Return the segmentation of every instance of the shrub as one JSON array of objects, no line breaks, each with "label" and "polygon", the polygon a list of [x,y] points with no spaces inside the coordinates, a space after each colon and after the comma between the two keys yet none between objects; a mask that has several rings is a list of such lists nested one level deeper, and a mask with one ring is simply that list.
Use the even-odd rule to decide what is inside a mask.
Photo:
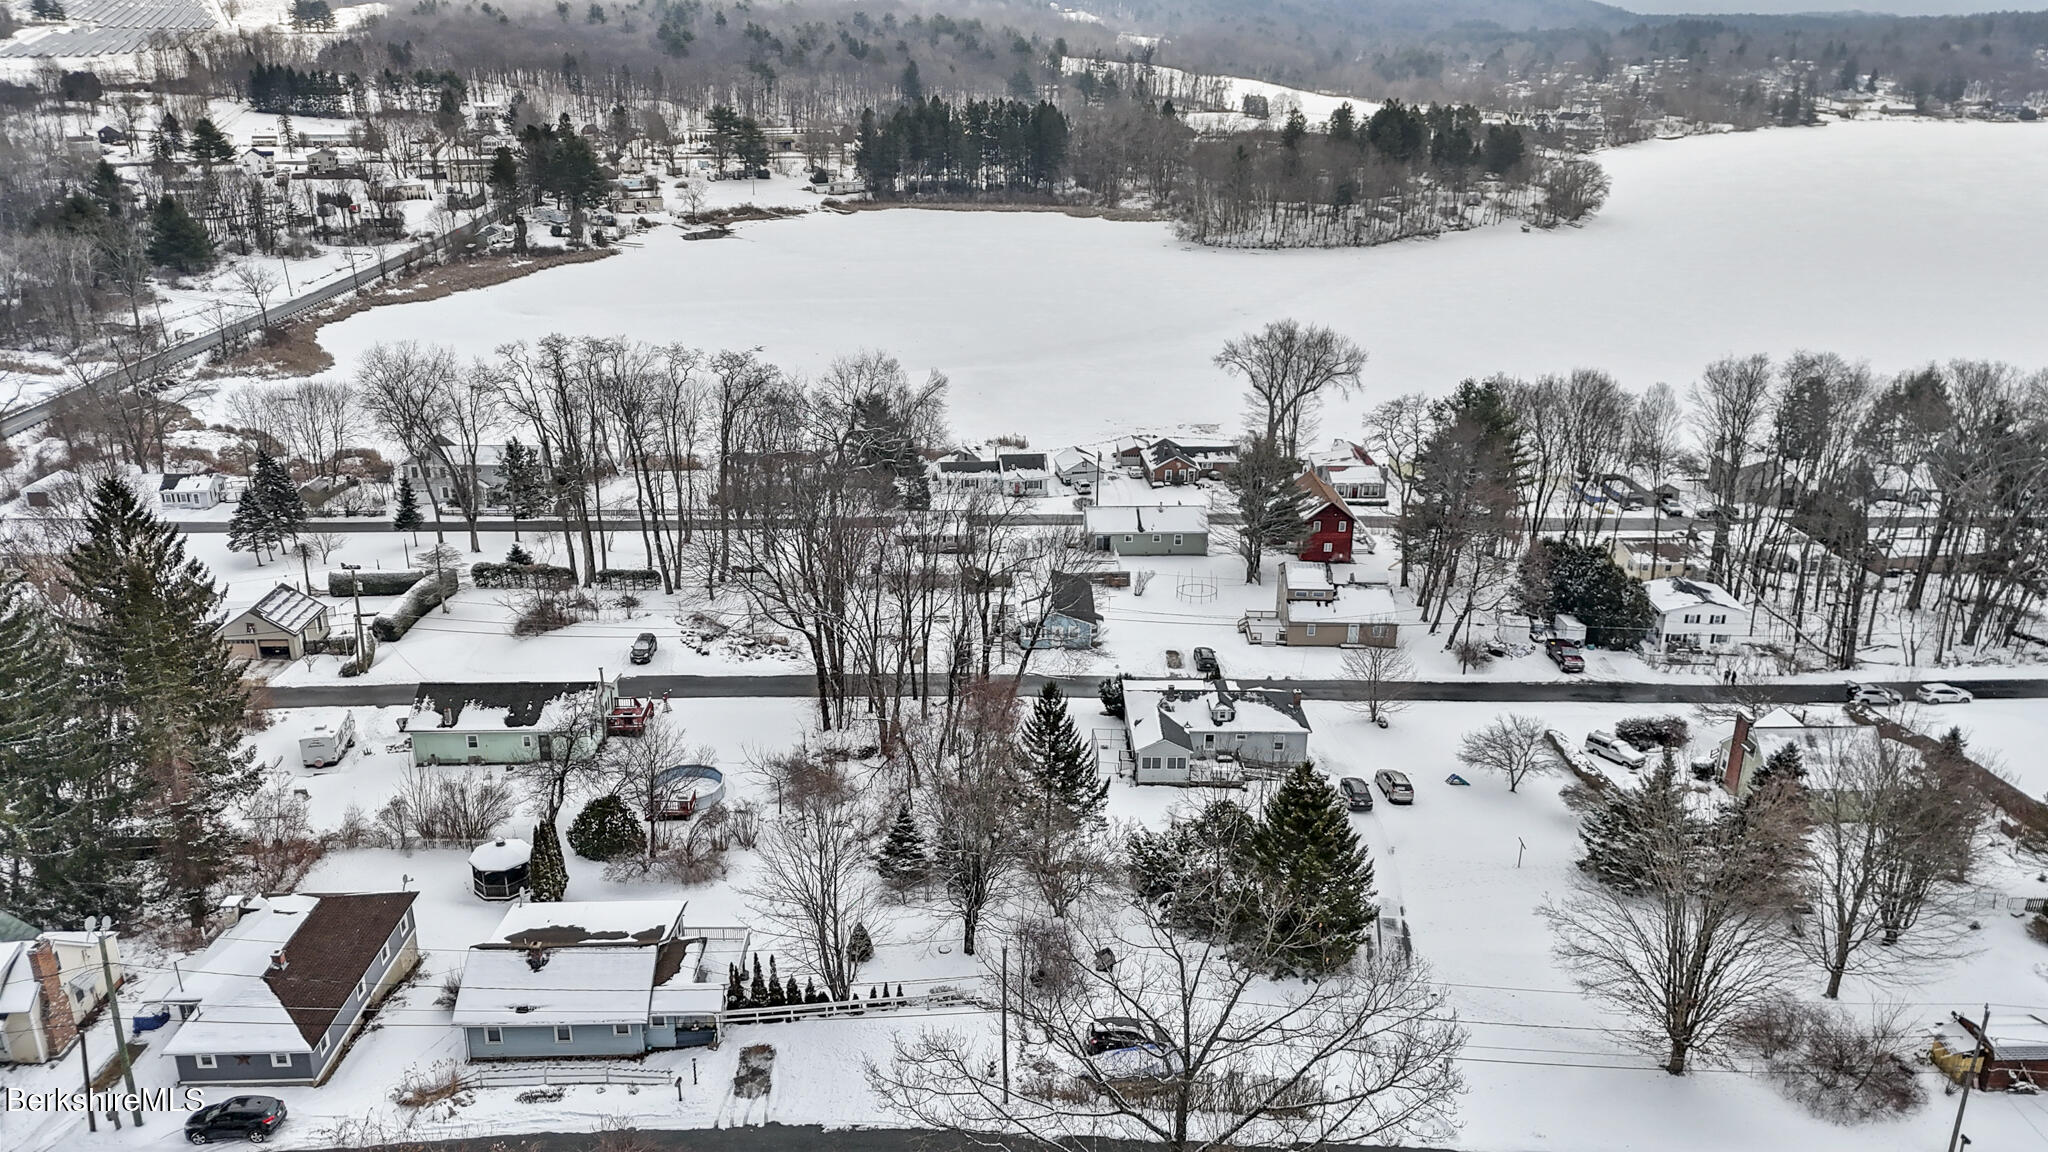
[{"label": "shrub", "polygon": [[622,856],[644,852],[646,845],[646,836],[639,819],[617,794],[607,794],[591,801],[573,821],[567,837],[570,848],[579,856],[596,861],[607,861]]},{"label": "shrub", "polygon": [[347,597],[355,594],[357,585],[360,584],[361,595],[372,596],[402,595],[429,574],[422,570],[362,570],[352,571],[329,571],[327,578],[328,594],[334,597]]},{"label": "shrub", "polygon": [[2027,933],[2036,941],[2048,945],[2048,909],[2035,914],[2029,921],[2027,925]]},{"label": "shrub", "polygon": [[1920,1107],[1927,1092],[1905,1055],[1911,1035],[1897,1011],[1882,1011],[1865,1021],[1844,1012],[1783,997],[1767,1004],[1741,1025],[1741,1040],[1768,1064],[1770,1077],[1787,1096],[1817,1116],[1843,1125],[1901,1116]]},{"label": "shrub", "polygon": [[433,574],[425,574],[404,593],[399,602],[378,616],[372,623],[371,633],[378,641],[393,642],[400,640],[426,612],[439,605],[459,589],[459,576],[454,570],[442,572],[438,580]]},{"label": "shrub", "polygon": [[653,569],[643,568],[624,569],[606,568],[596,572],[595,581],[601,588],[614,589],[622,588],[644,590],[656,587],[659,583],[659,576]]},{"label": "shrub", "polygon": [[566,589],[575,585],[574,571],[559,565],[479,562],[471,566],[471,578],[474,585],[480,588]]},{"label": "shrub", "polygon": [[356,677],[368,670],[374,661],[376,646],[375,630],[364,634],[364,642],[360,650],[339,668],[339,675],[343,677]]},{"label": "shrub", "polygon": [[1684,747],[1690,740],[1689,725],[1684,718],[1675,715],[1658,717],[1633,717],[1617,722],[1615,732],[1619,738],[1641,751],[1648,752],[1666,748],[1676,750]]}]

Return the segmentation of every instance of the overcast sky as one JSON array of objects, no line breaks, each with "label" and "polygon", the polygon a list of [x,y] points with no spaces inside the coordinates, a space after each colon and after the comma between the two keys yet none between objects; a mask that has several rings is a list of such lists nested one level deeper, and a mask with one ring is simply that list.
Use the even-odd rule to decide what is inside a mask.
[{"label": "overcast sky", "polygon": [[1885,0],[1722,0],[1607,0],[1626,10],[1647,14],[1706,13],[1769,13],[1773,14],[1852,10],[1910,15],[1948,15],[2007,10],[2037,10],[2044,6],[2041,0]]}]

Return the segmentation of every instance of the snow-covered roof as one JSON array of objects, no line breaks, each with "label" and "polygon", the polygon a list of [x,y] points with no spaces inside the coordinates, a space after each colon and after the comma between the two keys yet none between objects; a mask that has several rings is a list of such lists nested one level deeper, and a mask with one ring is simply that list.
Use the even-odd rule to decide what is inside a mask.
[{"label": "snow-covered roof", "polygon": [[1334,590],[1335,583],[1324,565],[1312,562],[1290,561],[1283,565],[1283,574],[1286,585],[1290,590]]},{"label": "snow-covered roof", "polygon": [[67,470],[58,470],[23,486],[20,491],[23,495],[53,491],[78,483],[80,478],[75,472]]},{"label": "snow-covered roof", "polygon": [[532,848],[526,841],[515,839],[502,839],[480,845],[474,849],[468,858],[469,865],[474,869],[487,872],[496,872],[530,863]]},{"label": "snow-covered roof", "polygon": [[[1126,724],[1134,749],[1164,737],[1183,743],[1186,736],[1207,733],[1280,733],[1312,731],[1305,714],[1289,693],[1261,689],[1235,690],[1225,687],[1192,690],[1168,686],[1162,691],[1134,687],[1135,682],[1126,682]],[[1219,719],[1216,709],[1219,702],[1229,705],[1229,717]]]},{"label": "snow-covered roof", "polygon": [[518,948],[586,944],[655,944],[674,937],[682,918],[686,902],[678,900],[615,900],[525,904],[508,910],[486,946]]},{"label": "snow-covered roof", "polygon": [[658,948],[649,944],[534,948],[476,947],[468,952],[452,1022],[461,1027],[630,1024],[646,1022]]},{"label": "snow-covered roof", "polygon": [[1084,526],[1088,533],[1098,535],[1153,533],[1195,534],[1209,532],[1209,510],[1202,505],[1159,504],[1152,506],[1127,506],[1097,505],[1084,510]]},{"label": "snow-covered roof", "polygon": [[321,602],[288,585],[281,583],[276,585],[244,613],[253,615],[276,628],[287,633],[300,633],[317,618],[324,609]]},{"label": "snow-covered roof", "polygon": [[161,492],[205,492],[215,490],[221,482],[219,475],[214,473],[202,473],[185,475],[168,474],[163,477],[160,487]]},{"label": "snow-covered roof", "polygon": [[0,941],[0,1016],[31,1011],[35,1002],[36,982],[30,969],[27,953],[34,942],[27,940]]},{"label": "snow-covered roof", "polygon": [[1095,464],[1095,456],[1075,447],[1066,447],[1052,453],[1052,464],[1057,470],[1067,471]]},{"label": "snow-covered roof", "polygon": [[1669,578],[1645,582],[1644,588],[1653,606],[1662,616],[1706,606],[1715,606],[1737,611],[1746,610],[1744,605],[1731,593],[1717,584],[1708,581],[1686,578]]},{"label": "snow-covered roof", "polygon": [[483,682],[479,683],[423,683],[417,691],[408,728],[473,731],[513,727],[536,728],[545,731],[566,731],[589,708],[589,695],[596,687],[589,683],[566,683]]},{"label": "snow-covered roof", "polygon": [[1394,622],[1399,610],[1389,589],[1381,586],[1344,586],[1334,600],[1290,600],[1286,602],[1286,611],[1290,622],[1326,624],[1376,623]]}]

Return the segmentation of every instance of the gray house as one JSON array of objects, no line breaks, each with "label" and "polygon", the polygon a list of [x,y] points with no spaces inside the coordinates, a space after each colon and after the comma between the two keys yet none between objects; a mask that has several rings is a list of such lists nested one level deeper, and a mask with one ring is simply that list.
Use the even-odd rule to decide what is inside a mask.
[{"label": "gray house", "polygon": [[469,948],[453,1022],[464,1029],[468,1057],[473,1060],[638,1056],[651,1050],[713,1043],[723,1009],[728,966],[746,962],[750,934],[743,928],[684,929],[682,900],[531,903],[510,909],[490,939]]},{"label": "gray house", "polygon": [[296,659],[305,655],[308,642],[326,639],[331,633],[330,613],[326,605],[288,585],[281,583],[276,585],[253,605],[228,619],[220,627],[218,634],[237,658],[254,661],[268,659]]},{"label": "gray house", "polygon": [[583,750],[594,749],[606,737],[605,719],[617,695],[611,683],[575,682],[527,683],[489,682],[464,684],[432,683],[420,685],[406,726],[414,765],[531,763],[556,758],[565,740]]},{"label": "gray house", "polygon": [[1102,624],[1102,618],[1094,602],[1093,587],[1084,576],[1071,573],[1055,573],[1050,580],[1048,610],[1043,622],[1035,631],[1027,627],[1020,629],[1019,643],[1032,649],[1086,649],[1094,646]]},{"label": "gray house", "polygon": [[1120,556],[1206,555],[1208,550],[1209,520],[1207,507],[1199,505],[1161,505],[1150,506],[1095,506],[1084,510],[1084,533],[1097,549],[1112,552]]},{"label": "gray house", "polygon": [[182,968],[177,991],[163,1000],[172,1011],[175,1030],[162,1050],[174,1059],[181,1084],[316,1085],[329,1078],[369,1008],[383,999],[418,963],[417,928],[412,908],[416,892],[250,898],[233,906],[237,918],[198,958]]},{"label": "gray house", "polygon": [[1231,684],[1180,680],[1124,681],[1129,765],[1135,784],[1241,785],[1246,769],[1271,772],[1282,771],[1307,759],[1310,727],[1297,693],[1273,689],[1240,689]]}]

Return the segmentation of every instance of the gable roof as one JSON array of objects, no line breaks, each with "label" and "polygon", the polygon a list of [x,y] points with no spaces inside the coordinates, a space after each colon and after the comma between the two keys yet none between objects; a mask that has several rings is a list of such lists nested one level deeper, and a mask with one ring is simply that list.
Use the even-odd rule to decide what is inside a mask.
[{"label": "gable roof", "polygon": [[673,937],[682,919],[686,902],[679,900],[611,900],[528,904],[508,909],[490,940],[479,943],[478,948],[514,948],[621,945],[628,946],[657,944]]},{"label": "gable roof", "polygon": [[1309,496],[1318,511],[1324,507],[1333,507],[1346,516],[1355,519],[1355,515],[1349,507],[1347,502],[1328,481],[1313,471],[1308,471],[1295,479],[1295,486]]},{"label": "gable roof", "polygon": [[317,1044],[419,895],[412,892],[323,895],[288,944],[284,970],[266,974],[264,981],[309,1044]]},{"label": "gable roof", "polygon": [[1156,467],[1177,459],[1193,464],[1213,460],[1217,458],[1234,459],[1237,453],[1236,446],[1231,444],[1186,444],[1167,438],[1161,438],[1153,443],[1150,449],[1151,464]]},{"label": "gable roof", "polygon": [[1715,606],[1738,611],[1745,610],[1740,601],[1719,585],[1707,581],[1683,578],[1649,580],[1643,586],[1654,608],[1662,615],[1703,606]]},{"label": "gable roof", "polygon": [[1050,591],[1050,605],[1053,612],[1074,619],[1096,624],[1101,623],[1101,617],[1095,605],[1092,585],[1082,576],[1071,573],[1057,573],[1052,576]]},{"label": "gable roof", "polygon": [[0,909],[0,942],[20,940],[34,940],[38,934],[37,929],[3,909]]},{"label": "gable roof", "polygon": [[298,633],[313,622],[326,608],[321,602],[286,584],[278,583],[243,614],[252,615],[285,632]]},{"label": "gable roof", "polygon": [[1091,534],[1104,535],[1147,533],[1175,533],[1184,534],[1207,533],[1209,529],[1209,509],[1200,505],[1169,505],[1161,504],[1149,509],[1141,506],[1097,505],[1083,510],[1085,530]]},{"label": "gable roof", "polygon": [[482,682],[478,683],[440,683],[422,684],[416,694],[413,713],[415,725],[423,715],[435,717],[434,729],[451,729],[463,726],[465,713],[469,714],[469,727],[482,727],[493,717],[484,713],[501,713],[503,728],[534,727],[540,723],[556,700],[575,693],[593,690],[598,686],[591,682]]}]

